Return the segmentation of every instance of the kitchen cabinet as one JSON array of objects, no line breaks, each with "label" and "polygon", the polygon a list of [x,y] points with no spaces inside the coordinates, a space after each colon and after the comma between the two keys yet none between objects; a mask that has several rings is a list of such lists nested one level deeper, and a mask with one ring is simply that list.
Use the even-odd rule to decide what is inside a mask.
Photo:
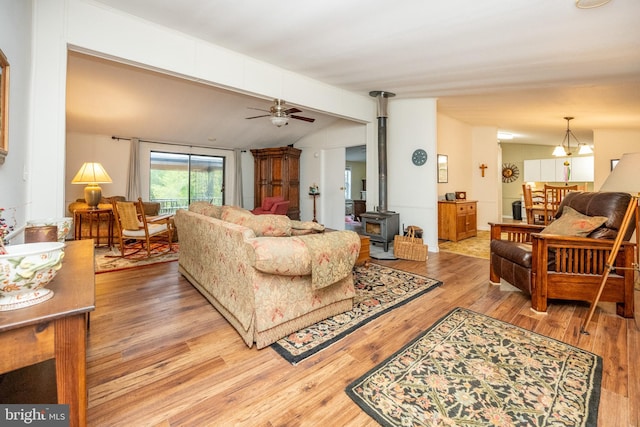
[{"label": "kitchen cabinet", "polygon": [[524,160],[524,165],[523,180],[526,182],[565,182],[565,169],[564,162],[569,162],[570,171],[569,182],[593,182],[594,178],[594,156],[583,156],[581,157],[569,157],[563,158],[541,159]]}]

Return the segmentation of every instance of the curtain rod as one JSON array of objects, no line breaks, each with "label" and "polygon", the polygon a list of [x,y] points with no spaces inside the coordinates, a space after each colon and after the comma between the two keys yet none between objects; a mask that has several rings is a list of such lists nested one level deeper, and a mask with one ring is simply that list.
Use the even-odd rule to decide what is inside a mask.
[{"label": "curtain rod", "polygon": [[[141,142],[146,142],[162,144],[169,145],[180,146],[194,148],[201,148],[216,149],[228,151],[235,151],[232,149],[222,147],[206,146],[200,145],[184,144],[172,142],[160,141],[149,140],[143,139],[137,139]],[[114,135],[114,136],[110,137],[114,140],[126,140],[131,141],[132,138],[128,137],[119,137]],[[246,151],[246,149],[241,149],[242,153]]]}]

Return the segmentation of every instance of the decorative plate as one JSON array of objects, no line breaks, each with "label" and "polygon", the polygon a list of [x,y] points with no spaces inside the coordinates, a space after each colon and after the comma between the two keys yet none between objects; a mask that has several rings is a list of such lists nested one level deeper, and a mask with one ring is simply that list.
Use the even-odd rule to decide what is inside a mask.
[{"label": "decorative plate", "polygon": [[502,167],[502,181],[505,183],[509,183],[515,181],[519,176],[519,170],[517,166],[511,163],[504,163]]}]

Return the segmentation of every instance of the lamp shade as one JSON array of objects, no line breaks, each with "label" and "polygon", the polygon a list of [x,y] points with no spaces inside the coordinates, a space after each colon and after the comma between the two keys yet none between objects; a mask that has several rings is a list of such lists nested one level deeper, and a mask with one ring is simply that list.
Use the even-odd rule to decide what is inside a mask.
[{"label": "lamp shade", "polygon": [[100,163],[94,162],[87,162],[84,163],[71,182],[74,184],[89,184],[112,183],[112,180],[103,167]]},{"label": "lamp shade", "polygon": [[640,191],[640,182],[638,179],[640,168],[640,152],[634,153],[625,153],[620,159],[618,163],[609,175],[601,187],[600,191],[609,191],[626,192],[635,195]]}]

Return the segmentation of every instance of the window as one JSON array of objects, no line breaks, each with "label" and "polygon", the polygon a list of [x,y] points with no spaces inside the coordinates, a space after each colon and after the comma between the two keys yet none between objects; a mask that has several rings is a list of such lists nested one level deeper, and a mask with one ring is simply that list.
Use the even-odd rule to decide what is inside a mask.
[{"label": "window", "polygon": [[174,213],[179,209],[187,209],[190,203],[196,201],[206,201],[218,205],[224,204],[225,164],[225,157],[158,151],[151,150],[150,155],[149,186],[149,201],[161,202],[160,214]]},{"label": "window", "polygon": [[351,199],[351,193],[352,175],[352,171],[350,167],[346,167],[345,172],[345,199]]}]

